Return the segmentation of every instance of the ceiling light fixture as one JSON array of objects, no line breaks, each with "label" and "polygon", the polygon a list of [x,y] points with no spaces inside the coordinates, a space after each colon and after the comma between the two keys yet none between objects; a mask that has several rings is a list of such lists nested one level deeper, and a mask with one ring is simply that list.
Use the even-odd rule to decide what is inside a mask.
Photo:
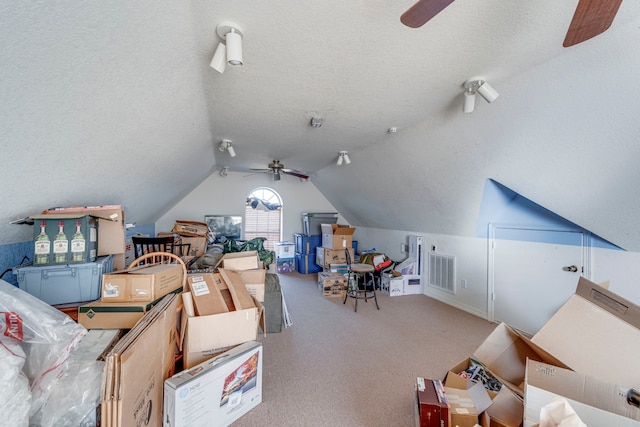
[{"label": "ceiling light fixture", "polygon": [[466,113],[470,113],[474,111],[476,94],[479,94],[490,104],[498,98],[499,94],[491,85],[481,78],[475,78],[466,81],[463,85],[465,89],[463,111]]},{"label": "ceiling light fixture", "polygon": [[226,41],[226,45],[221,42],[218,45],[210,64],[212,68],[221,73],[224,73],[227,64],[231,66],[243,66],[243,57],[242,40],[243,34],[241,29],[237,24],[229,22],[222,22],[217,26],[216,31],[217,35],[222,39]]},{"label": "ceiling light fixture", "polygon": [[351,163],[351,161],[347,151],[340,151],[339,154],[339,156],[336,163],[340,167],[343,163],[347,165]]},{"label": "ceiling light fixture", "polygon": [[226,150],[232,158],[236,156],[236,154],[232,144],[232,141],[227,139],[223,139],[220,144],[219,146],[219,150],[223,152]]}]

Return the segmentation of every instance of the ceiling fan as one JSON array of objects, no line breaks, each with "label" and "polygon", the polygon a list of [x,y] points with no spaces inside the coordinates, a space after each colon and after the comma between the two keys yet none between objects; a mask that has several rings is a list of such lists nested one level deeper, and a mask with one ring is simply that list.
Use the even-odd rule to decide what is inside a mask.
[{"label": "ceiling fan", "polygon": [[[577,7],[563,43],[563,47],[569,47],[585,41],[602,33],[609,28],[612,23],[621,4],[622,0],[579,0]],[[419,0],[413,6],[403,13],[400,20],[405,25],[412,28],[418,28],[434,17],[455,0]]]},{"label": "ceiling fan", "polygon": [[295,176],[304,180],[308,180],[309,176],[299,171],[292,169],[285,168],[283,164],[278,160],[273,160],[268,166],[268,168],[262,169],[251,169],[251,170],[263,173],[272,173],[273,178],[274,182],[281,179],[280,173]]}]

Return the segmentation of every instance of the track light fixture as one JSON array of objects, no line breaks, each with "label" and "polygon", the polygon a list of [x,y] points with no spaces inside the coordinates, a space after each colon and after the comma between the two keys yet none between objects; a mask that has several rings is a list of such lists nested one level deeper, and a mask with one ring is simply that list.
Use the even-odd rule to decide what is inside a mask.
[{"label": "track light fixture", "polygon": [[223,152],[226,150],[232,158],[236,156],[236,154],[232,144],[232,141],[227,139],[223,139],[220,144],[219,146],[219,150]]},{"label": "track light fixture", "polygon": [[476,94],[480,94],[489,104],[496,100],[499,94],[491,85],[481,78],[474,78],[466,81],[463,86],[465,89],[463,111],[466,113],[470,113],[474,111]]},{"label": "track light fixture", "polygon": [[231,66],[243,66],[242,37],[242,30],[237,24],[229,22],[223,22],[218,25],[216,29],[217,36],[226,41],[226,44],[221,42],[218,45],[210,64],[212,68],[221,73],[224,73],[227,64]]},{"label": "track light fixture", "polygon": [[347,165],[351,163],[351,161],[350,159],[347,151],[340,151],[339,154],[336,165],[341,166],[343,163]]}]

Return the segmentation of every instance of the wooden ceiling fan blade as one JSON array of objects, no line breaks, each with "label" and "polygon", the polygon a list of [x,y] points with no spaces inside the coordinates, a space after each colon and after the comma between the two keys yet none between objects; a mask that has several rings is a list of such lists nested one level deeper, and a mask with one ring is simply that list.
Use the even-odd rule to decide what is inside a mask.
[{"label": "wooden ceiling fan blade", "polygon": [[309,178],[309,176],[301,172],[295,170],[289,169],[283,169],[282,172],[289,175],[295,176],[302,179],[306,179],[305,180]]},{"label": "wooden ceiling fan blade", "polygon": [[564,47],[569,47],[585,41],[602,33],[610,27],[623,0],[579,0],[578,4],[570,25],[563,44]]},{"label": "wooden ceiling fan blade", "polygon": [[401,15],[400,19],[403,24],[414,29],[420,27],[434,17],[455,0],[420,0]]}]

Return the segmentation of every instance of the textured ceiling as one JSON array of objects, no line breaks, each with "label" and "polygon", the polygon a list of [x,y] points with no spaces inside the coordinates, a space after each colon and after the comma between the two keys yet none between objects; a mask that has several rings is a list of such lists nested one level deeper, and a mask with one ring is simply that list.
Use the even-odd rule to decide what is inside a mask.
[{"label": "textured ceiling", "polygon": [[[265,167],[273,159],[281,159],[285,166],[310,173],[311,180],[348,220],[355,225],[473,236],[485,179],[491,178],[564,217],[625,248],[640,251],[640,229],[635,218],[640,210],[638,119],[640,84],[640,2],[625,0],[611,28],[602,35],[569,49],[561,46],[577,1],[508,2],[497,0],[457,0],[419,30],[403,27],[398,18],[414,1],[336,1],[310,2],[162,1],[62,2],[0,0],[0,79],[3,168],[0,244],[24,239],[29,234],[6,225],[9,220],[53,205],[123,203],[130,219],[142,223],[154,221],[213,171],[225,166],[239,170]],[[216,24],[232,20],[242,27],[245,65],[219,74],[208,66],[218,41]],[[473,76],[484,76],[501,94],[491,105],[478,98],[474,114],[462,114],[462,83]],[[234,159],[216,149],[222,138],[232,139],[237,155]],[[349,150],[353,163],[339,168],[334,164],[339,150]],[[324,119],[321,129],[308,125],[313,116]]]}]

